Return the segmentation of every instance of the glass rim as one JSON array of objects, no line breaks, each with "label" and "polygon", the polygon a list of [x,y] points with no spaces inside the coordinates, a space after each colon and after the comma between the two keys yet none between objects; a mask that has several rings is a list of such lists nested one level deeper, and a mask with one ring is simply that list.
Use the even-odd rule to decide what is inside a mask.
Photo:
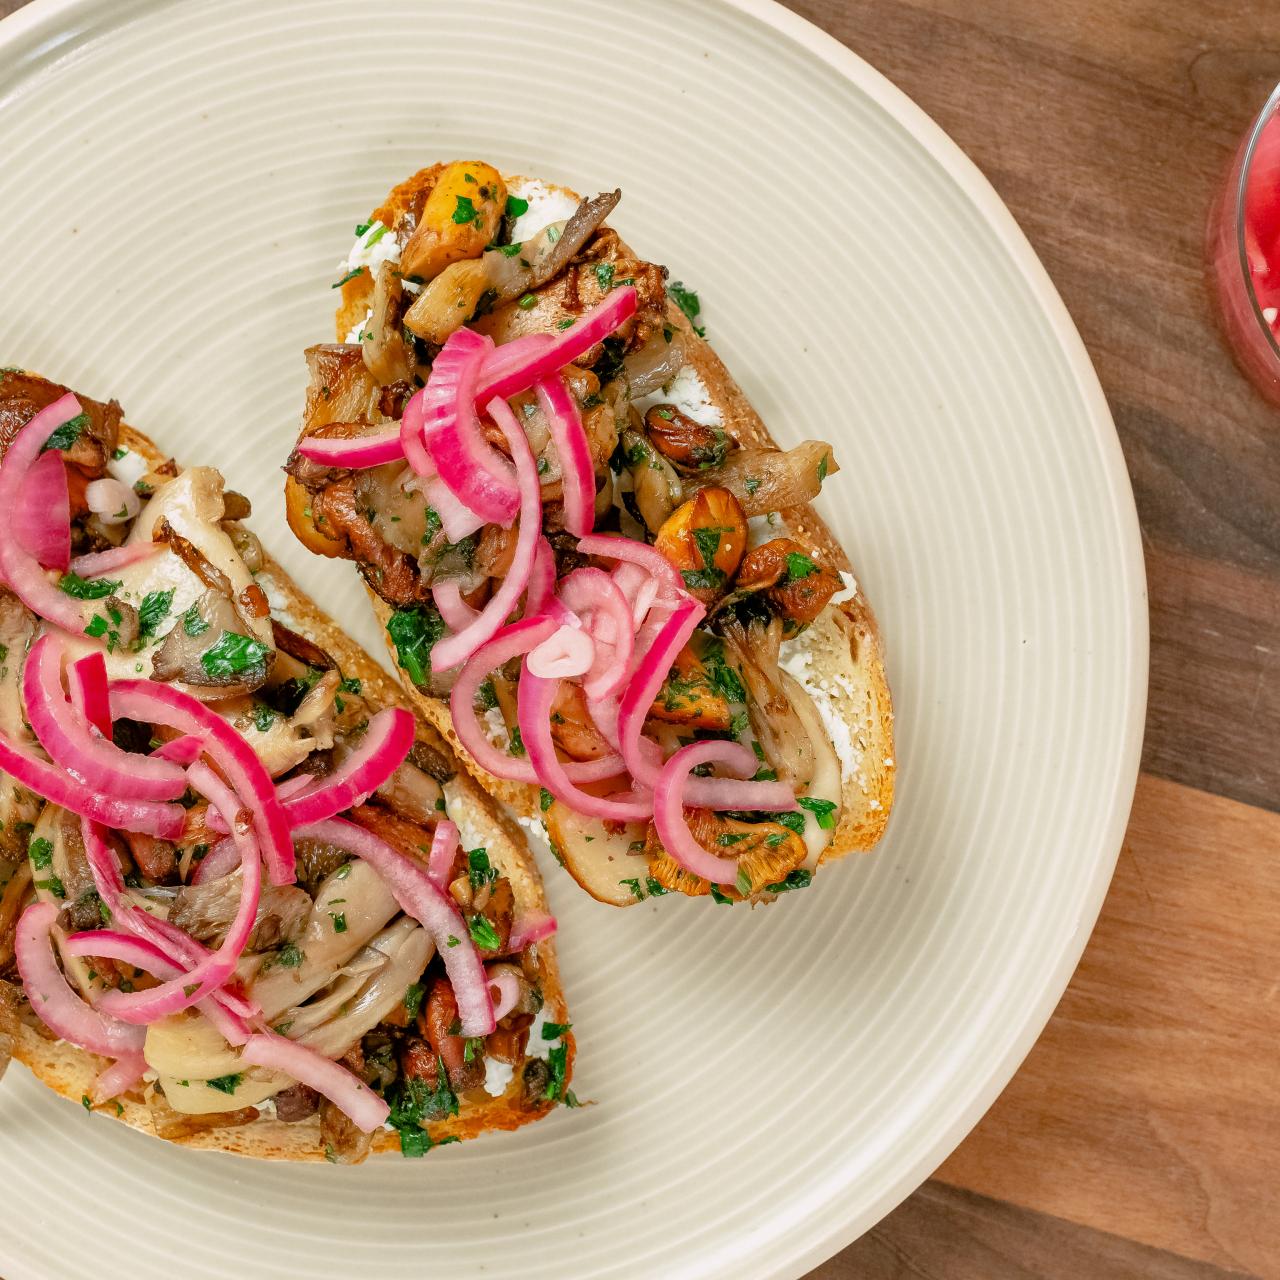
[{"label": "glass rim", "polygon": [[1280,84],[1276,85],[1252,124],[1241,154],[1234,194],[1235,204],[1234,228],[1239,263],[1250,305],[1256,320],[1276,360],[1280,362],[1280,343],[1263,313],[1256,294],[1248,257],[1245,222],[1248,182],[1255,153],[1264,129],[1280,108]]}]

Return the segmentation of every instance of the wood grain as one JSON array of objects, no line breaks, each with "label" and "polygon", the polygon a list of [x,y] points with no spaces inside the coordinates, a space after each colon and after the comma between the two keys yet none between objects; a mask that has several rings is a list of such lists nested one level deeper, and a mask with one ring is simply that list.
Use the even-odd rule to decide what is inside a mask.
[{"label": "wood grain", "polygon": [[[967,0],[789,0],[789,4],[879,67],[929,112],[983,169],[1029,235],[1081,330],[1110,401],[1130,469],[1148,550],[1153,620],[1153,682],[1145,765],[1167,777],[1272,808],[1280,807],[1280,702],[1274,689],[1276,617],[1280,609],[1280,419],[1237,371],[1219,336],[1203,275],[1202,234],[1211,195],[1246,125],[1280,75],[1275,0],[987,0],[978,6]],[[1230,648],[1217,646],[1211,617],[1215,592],[1228,598]],[[1198,613],[1197,631],[1187,636],[1177,610],[1187,589]],[[1195,582],[1180,581],[1184,566],[1192,566]]]},{"label": "wood grain", "polygon": [[810,1280],[1107,1280],[1232,1280],[1247,1274],[1188,1259],[939,1184],[929,1184],[838,1257],[811,1273]]},{"label": "wood grain", "polygon": [[1280,1276],[1280,1074],[1275,1065],[1280,1028],[1280,816],[1153,778],[1143,778],[1109,898],[1074,979],[1045,1032],[997,1104],[937,1176],[977,1192],[1228,1268]]}]

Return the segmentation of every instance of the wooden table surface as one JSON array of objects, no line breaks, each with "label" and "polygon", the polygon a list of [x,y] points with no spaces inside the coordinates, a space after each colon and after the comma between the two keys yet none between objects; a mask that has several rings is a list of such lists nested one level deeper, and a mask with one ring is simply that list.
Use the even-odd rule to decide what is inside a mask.
[{"label": "wooden table surface", "polygon": [[1028,234],[1078,325],[1108,395],[1134,486],[1144,537],[1151,609],[1151,685],[1143,773],[1114,883],[1079,970],[1046,1031],[998,1102],[930,1183],[810,1280],[950,1280],[1280,1277],[1280,672],[1280,419],[1239,375],[1216,330],[1203,278],[1202,237],[1207,206],[1239,139],[1280,75],[1280,2],[1271,0],[790,0],[786,3],[854,49],[919,103],[982,168]]},{"label": "wooden table surface", "polygon": [[1280,691],[1280,419],[1238,374],[1216,331],[1203,280],[1201,244],[1206,206],[1237,141],[1280,73],[1280,0],[787,0],[789,5],[862,55],[916,100],[983,169],[1030,237],[1079,326],[1109,397],[1135,489],[1145,542],[1151,606],[1151,682],[1144,769],[1114,883],[1080,967],[1049,1026],[1004,1095],[934,1178],[874,1230],[812,1274],[811,1280],[1105,1280],[1280,1277]]}]

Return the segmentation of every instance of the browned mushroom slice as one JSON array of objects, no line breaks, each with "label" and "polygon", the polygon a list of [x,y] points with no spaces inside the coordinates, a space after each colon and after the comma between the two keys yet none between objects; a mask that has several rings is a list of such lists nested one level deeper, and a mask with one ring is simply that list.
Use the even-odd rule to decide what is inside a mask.
[{"label": "browned mushroom slice", "polygon": [[699,485],[725,487],[734,494],[748,517],[806,504],[817,496],[825,479],[839,470],[830,445],[822,441],[810,440],[787,450],[744,448],[730,452],[722,465],[697,473]]}]

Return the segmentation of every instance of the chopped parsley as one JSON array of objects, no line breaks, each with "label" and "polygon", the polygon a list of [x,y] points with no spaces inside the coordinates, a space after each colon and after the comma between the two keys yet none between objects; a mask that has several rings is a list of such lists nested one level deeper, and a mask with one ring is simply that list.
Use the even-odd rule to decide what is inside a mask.
[{"label": "chopped parsley", "polygon": [[824,454],[817,466],[817,477],[820,484],[824,481],[828,473],[830,458],[830,454]]},{"label": "chopped parsley", "polygon": [[562,1043],[549,1051],[547,1059],[550,1070],[550,1076],[544,1092],[545,1097],[552,1100],[558,1100],[562,1097],[566,1080],[568,1061],[568,1046]]},{"label": "chopped parsley", "polygon": [[55,898],[66,899],[65,885],[57,875],[50,875],[48,878],[34,881],[35,887],[47,890]]},{"label": "chopped parsley", "polygon": [[805,819],[803,814],[795,811],[776,814],[776,821],[798,835],[803,836],[805,828]]},{"label": "chopped parsley", "polygon": [[426,993],[425,985],[419,982],[414,982],[407,986],[404,997],[404,1006],[411,1021],[416,1018],[424,1000]]},{"label": "chopped parsley", "polygon": [[146,594],[139,608],[139,640],[153,636],[162,620],[168,616],[172,603],[174,592],[173,588],[162,591],[150,592]]},{"label": "chopped parsley", "polygon": [[105,598],[120,589],[122,581],[102,578],[87,580],[70,571],[63,574],[59,581],[59,587],[65,594],[81,600],[95,600]]},{"label": "chopped parsley", "polygon": [[526,752],[519,725],[511,727],[510,734],[510,738],[508,750],[511,755],[519,757],[525,756]]},{"label": "chopped parsley", "polygon": [[498,877],[498,870],[491,865],[486,848],[482,847],[468,851],[469,880],[473,891],[494,883]]},{"label": "chopped parsley", "polygon": [[483,1056],[485,1045],[485,1036],[480,1036],[466,1038],[464,1046],[464,1062],[470,1063],[477,1057]]},{"label": "chopped parsley", "polygon": [[329,916],[332,922],[335,934],[345,933],[348,927],[344,912],[328,912]]},{"label": "chopped parsley", "polygon": [[730,847],[739,843],[746,838],[747,833],[723,833],[717,837],[717,844],[722,847]]},{"label": "chopped parsley", "polygon": [[252,718],[257,731],[264,734],[269,732],[277,717],[276,710],[262,703],[255,703],[252,714]]},{"label": "chopped parsley", "polygon": [[528,210],[529,204],[526,199],[512,195],[507,195],[505,211],[507,217],[514,219],[518,218]]},{"label": "chopped parsley", "polygon": [[609,292],[613,286],[615,267],[610,263],[598,263],[595,268],[595,274],[598,285],[603,292]]},{"label": "chopped parsley", "polygon": [[448,1116],[458,1114],[458,1100],[450,1085],[442,1059],[437,1058],[437,1078],[434,1085],[420,1079],[403,1079],[387,1091],[386,1099],[390,1107],[388,1122],[399,1132],[402,1154],[406,1157],[421,1157],[436,1144],[423,1127],[425,1121],[443,1119]]},{"label": "chopped parsley", "polygon": [[710,895],[715,902],[724,905],[733,905],[734,900],[723,893],[717,885],[711,883],[710,887]]},{"label": "chopped parsley", "polygon": [[735,703],[746,703],[747,693],[737,669],[729,663],[724,654],[723,642],[718,639],[714,639],[704,647],[702,659],[712,690],[727,701]]},{"label": "chopped parsley", "polygon": [[78,440],[89,421],[87,412],[82,412],[55,429],[50,435],[40,450],[41,454],[51,449],[66,450],[71,448]]},{"label": "chopped parsley", "polygon": [[554,1041],[559,1039],[571,1028],[572,1024],[568,1023],[563,1024],[552,1022],[547,1022],[543,1024],[542,1033],[542,1038],[547,1041]]},{"label": "chopped parsley", "polygon": [[744,478],[744,487],[749,496],[754,496],[761,484],[761,480],[757,477],[748,475]]},{"label": "chopped parsley", "polygon": [[790,581],[801,580],[818,572],[818,567],[814,561],[806,555],[792,552],[787,555],[787,576]]},{"label": "chopped parsley", "polygon": [[494,926],[485,916],[476,914],[472,916],[468,922],[469,933],[476,946],[482,950],[495,951],[501,946],[501,938]]},{"label": "chopped parsley", "polygon": [[229,1095],[234,1093],[242,1081],[244,1073],[235,1073],[219,1077],[208,1079],[206,1083],[209,1087],[225,1093]]},{"label": "chopped parsley", "polygon": [[620,880],[620,884],[628,888],[634,898],[638,901],[643,901],[649,897],[664,896],[670,891],[652,876],[647,876],[642,880],[638,878],[631,878]]},{"label": "chopped parsley", "polygon": [[452,217],[454,223],[460,225],[479,222],[480,211],[476,209],[473,200],[467,196],[459,195],[455,197],[456,202]]},{"label": "chopped parsley", "polygon": [[[729,730],[731,736],[736,739],[741,738],[749,726],[749,715],[745,710],[734,714],[731,718]],[[759,759],[759,744],[753,741],[753,745],[757,750],[757,755]]]},{"label": "chopped parsley", "polygon": [[360,679],[356,678],[343,678],[340,683],[339,688],[340,691],[356,695],[362,694],[362,683]]},{"label": "chopped parsley", "polygon": [[824,830],[833,830],[836,825],[835,811],[837,806],[832,801],[811,797],[799,797],[797,803],[803,808],[814,814],[820,828]]},{"label": "chopped parsley", "polygon": [[330,286],[331,288],[336,289],[341,287],[351,280],[363,274],[365,269],[362,265],[350,271],[339,280]]},{"label": "chopped parsley", "polygon": [[186,635],[193,637],[200,635],[209,629],[210,625],[201,615],[197,604],[193,603],[182,615],[182,624]]},{"label": "chopped parsley", "polygon": [[682,577],[686,586],[691,589],[718,589],[724,584],[726,576],[714,563],[723,534],[732,532],[731,527],[722,527],[711,526],[693,529],[693,538],[703,562],[703,568],[696,570],[682,570]]},{"label": "chopped parsley", "polygon": [[387,623],[387,633],[395,647],[399,664],[416,686],[425,686],[429,683],[431,650],[445,632],[445,623],[433,605],[397,610]]},{"label": "chopped parsley", "polygon": [[274,958],[274,965],[286,968],[295,968],[301,966],[305,959],[305,952],[292,942],[286,942],[277,952]]},{"label": "chopped parsley", "polygon": [[50,841],[42,837],[36,837],[30,840],[28,847],[28,855],[34,868],[40,870],[49,868],[52,864],[53,846]]},{"label": "chopped parsley", "polygon": [[695,333],[700,337],[705,337],[706,329],[697,323],[697,319],[700,314],[700,301],[696,292],[688,289],[681,282],[675,281],[668,286],[668,293],[677,306],[689,321]]},{"label": "chopped parsley", "polygon": [[812,881],[812,872],[806,869],[801,868],[789,872],[784,880],[764,886],[767,892],[779,893],[807,888]]},{"label": "chopped parsley", "polygon": [[263,664],[269,647],[256,639],[233,632],[224,632],[210,648],[200,655],[201,666],[210,677],[223,678],[240,673]]}]

